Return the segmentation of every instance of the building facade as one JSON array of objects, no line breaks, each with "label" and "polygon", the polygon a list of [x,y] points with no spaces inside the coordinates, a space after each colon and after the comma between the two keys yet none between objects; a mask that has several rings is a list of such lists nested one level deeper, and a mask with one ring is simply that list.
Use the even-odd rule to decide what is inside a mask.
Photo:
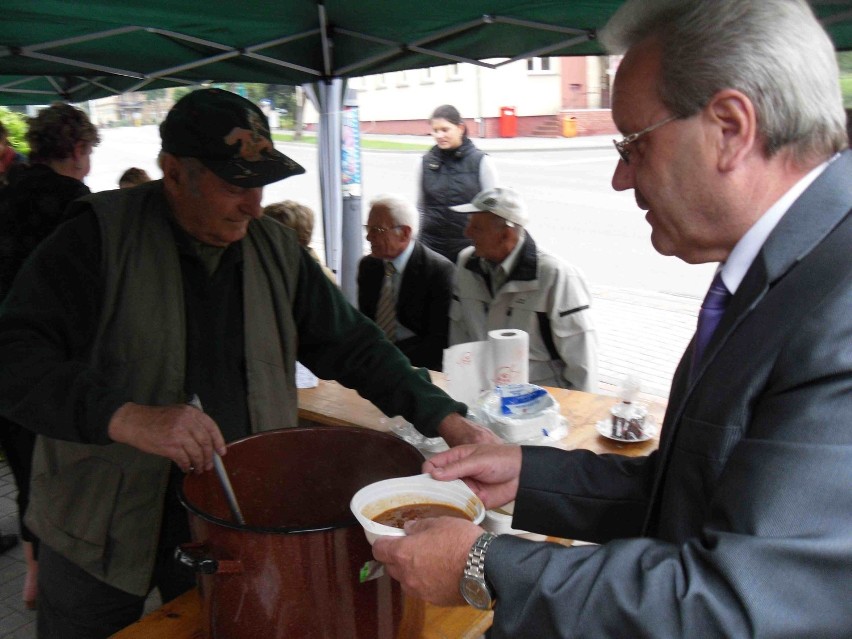
[{"label": "building facade", "polygon": [[[470,64],[457,64],[374,75],[351,79],[348,86],[357,94],[362,133],[428,135],[430,131],[428,119],[434,108],[442,104],[451,104],[460,110],[472,137],[559,136],[610,134],[615,132],[610,113],[610,85],[619,58],[603,56],[599,57],[569,57],[533,58],[512,62],[492,69]],[[304,121],[310,127],[318,121],[317,113],[307,104]],[[499,60],[486,61],[497,65]]]}]

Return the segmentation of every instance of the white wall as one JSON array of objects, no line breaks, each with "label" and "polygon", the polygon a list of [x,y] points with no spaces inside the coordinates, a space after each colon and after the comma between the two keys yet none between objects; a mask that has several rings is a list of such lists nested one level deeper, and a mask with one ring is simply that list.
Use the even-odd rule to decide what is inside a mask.
[{"label": "white wall", "polygon": [[[553,72],[528,71],[526,60],[491,69],[469,64],[451,65],[362,77],[350,80],[349,86],[358,92],[361,122],[388,120],[424,120],[423,135],[428,133],[427,119],[435,107],[447,103],[456,106],[464,118],[474,123],[477,117],[498,117],[501,106],[514,106],[519,116],[558,114],[561,105],[560,84],[557,59],[552,61]],[[310,104],[305,111],[305,123],[317,122],[317,113]]]}]

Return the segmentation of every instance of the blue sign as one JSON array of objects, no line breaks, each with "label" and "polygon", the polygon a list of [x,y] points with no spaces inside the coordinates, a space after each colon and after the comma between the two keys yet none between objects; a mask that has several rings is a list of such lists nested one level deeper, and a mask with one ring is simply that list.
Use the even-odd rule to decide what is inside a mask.
[{"label": "blue sign", "polygon": [[359,112],[358,107],[347,106],[343,108],[342,117],[341,168],[342,185],[346,186],[361,185],[360,137]]}]

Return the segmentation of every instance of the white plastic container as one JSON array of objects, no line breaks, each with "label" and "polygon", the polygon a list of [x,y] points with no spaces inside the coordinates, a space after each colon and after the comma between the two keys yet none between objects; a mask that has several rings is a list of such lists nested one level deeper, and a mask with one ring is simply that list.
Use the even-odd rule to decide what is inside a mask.
[{"label": "white plastic container", "polygon": [[[478,402],[478,411],[484,424],[505,441],[513,443],[537,439],[545,439],[552,436],[561,437],[567,434],[567,429],[563,423],[558,404],[553,396],[543,388],[532,384],[527,384],[493,388],[483,393]],[[505,395],[518,388],[530,394],[537,393],[536,399],[528,404],[517,404],[507,407],[509,398]]]},{"label": "white plastic container", "polygon": [[383,480],[364,487],[355,494],[350,503],[351,510],[364,529],[368,541],[372,544],[378,536],[405,536],[404,530],[376,523],[372,518],[392,508],[411,504],[426,503],[446,504],[458,508],[467,514],[474,523],[480,524],[485,516],[485,507],[479,498],[460,480],[446,482],[433,479],[429,474]]}]

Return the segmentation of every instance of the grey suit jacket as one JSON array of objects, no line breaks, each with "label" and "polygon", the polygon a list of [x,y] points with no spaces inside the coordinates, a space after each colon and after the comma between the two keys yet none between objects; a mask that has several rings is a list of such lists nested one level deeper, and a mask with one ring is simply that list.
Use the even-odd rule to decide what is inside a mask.
[{"label": "grey suit jacket", "polygon": [[525,447],[514,527],[605,544],[569,549],[502,536],[490,546],[485,569],[498,594],[493,637],[809,637],[852,638],[852,215],[852,151],[839,156],[793,205],[769,237],[740,285],[706,351],[694,381],[689,379],[690,345],[675,375],[659,450],[645,459]]}]

